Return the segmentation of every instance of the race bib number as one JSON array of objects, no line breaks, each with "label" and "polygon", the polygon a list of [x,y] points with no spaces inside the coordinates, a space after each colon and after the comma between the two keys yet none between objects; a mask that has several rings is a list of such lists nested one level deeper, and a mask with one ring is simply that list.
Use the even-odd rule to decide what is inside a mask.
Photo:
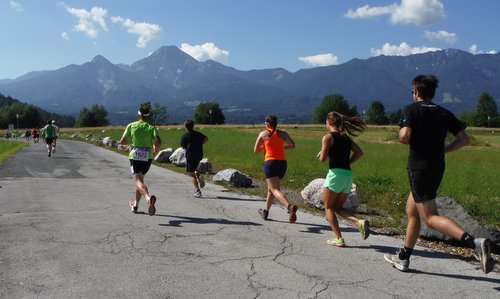
[{"label": "race bib number", "polygon": [[138,161],[148,161],[149,157],[149,148],[134,148],[133,151],[133,160]]}]

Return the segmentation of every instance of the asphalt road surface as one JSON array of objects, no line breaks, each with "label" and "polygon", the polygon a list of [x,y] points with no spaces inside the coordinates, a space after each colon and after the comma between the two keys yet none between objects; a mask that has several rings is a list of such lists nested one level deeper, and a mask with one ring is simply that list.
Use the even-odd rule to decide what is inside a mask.
[{"label": "asphalt road surface", "polygon": [[497,268],[488,275],[483,274],[475,260],[453,256],[442,252],[417,247],[411,260],[411,272],[401,273],[383,260],[383,253],[394,253],[402,239],[373,234],[363,242],[357,230],[348,225],[341,225],[347,248],[337,248],[325,244],[332,234],[325,217],[299,211],[297,224],[289,224],[285,209],[275,205],[270,211],[270,221],[264,222],[256,211],[265,205],[263,199],[228,192],[222,187],[209,182],[203,190],[203,198],[192,198],[193,189],[187,176],[154,166],[145,178],[151,193],[158,195],[157,214],[149,217],[144,201],[139,208],[140,214],[131,213],[127,203],[135,193],[127,157],[83,142],[60,140],[55,154],[49,159],[43,144],[31,144],[0,165],[0,298],[455,298],[500,298],[500,275]]}]

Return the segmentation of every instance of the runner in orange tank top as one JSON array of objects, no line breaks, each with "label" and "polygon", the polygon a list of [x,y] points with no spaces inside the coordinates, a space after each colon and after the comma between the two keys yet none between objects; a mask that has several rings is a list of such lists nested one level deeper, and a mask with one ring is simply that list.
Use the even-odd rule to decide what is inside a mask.
[{"label": "runner in orange tank top", "polygon": [[271,115],[266,118],[266,129],[261,132],[258,136],[254,146],[254,153],[265,152],[264,165],[264,172],[268,188],[266,200],[266,209],[259,209],[259,213],[264,220],[267,220],[270,208],[275,198],[288,209],[290,223],[294,223],[296,219],[297,206],[291,204],[284,193],[280,189],[280,183],[286,172],[287,168],[287,163],[285,154],[285,150],[295,148],[295,143],[288,133],[281,130],[277,130],[277,116]]}]

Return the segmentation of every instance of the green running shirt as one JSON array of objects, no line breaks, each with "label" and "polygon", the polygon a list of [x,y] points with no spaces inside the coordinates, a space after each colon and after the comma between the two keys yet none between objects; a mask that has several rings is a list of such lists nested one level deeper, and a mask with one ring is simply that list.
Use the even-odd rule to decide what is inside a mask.
[{"label": "green running shirt", "polygon": [[[134,148],[149,148],[149,159],[153,159],[153,153],[152,149],[154,142],[153,138],[159,136],[159,133],[157,128],[147,122],[142,120],[139,120],[128,124],[122,136],[128,140],[131,147]],[[134,159],[134,153],[132,150],[129,154],[129,159]]]}]

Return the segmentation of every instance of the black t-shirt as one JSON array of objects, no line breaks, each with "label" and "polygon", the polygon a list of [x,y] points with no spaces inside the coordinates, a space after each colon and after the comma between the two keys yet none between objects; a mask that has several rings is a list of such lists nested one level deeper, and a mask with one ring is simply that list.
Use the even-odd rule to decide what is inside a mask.
[{"label": "black t-shirt", "polygon": [[181,147],[186,150],[186,159],[203,159],[203,144],[206,137],[205,135],[197,131],[187,131],[181,138]]},{"label": "black t-shirt", "polygon": [[352,141],[348,135],[337,133],[339,132],[330,132],[334,140],[333,146],[329,148],[328,154],[329,160],[329,169],[338,168],[349,170],[351,170],[350,165],[350,154],[352,145]]},{"label": "black t-shirt", "polygon": [[466,125],[458,120],[455,115],[442,107],[430,102],[419,101],[405,107],[402,118],[400,122],[400,127],[409,127],[412,129],[410,141],[410,149],[408,163],[408,168],[416,170],[429,169],[444,169],[445,165],[444,152],[445,141],[448,131],[454,135],[466,128]]}]

